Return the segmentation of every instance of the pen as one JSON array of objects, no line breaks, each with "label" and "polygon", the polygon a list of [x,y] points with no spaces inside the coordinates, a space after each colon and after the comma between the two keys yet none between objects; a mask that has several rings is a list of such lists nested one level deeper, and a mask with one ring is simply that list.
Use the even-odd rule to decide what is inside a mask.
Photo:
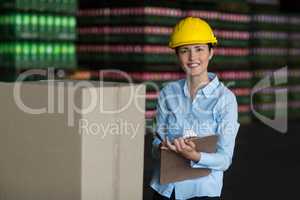
[{"label": "pen", "polygon": [[155,132],[155,134],[162,143],[164,141],[161,137],[159,133]]}]

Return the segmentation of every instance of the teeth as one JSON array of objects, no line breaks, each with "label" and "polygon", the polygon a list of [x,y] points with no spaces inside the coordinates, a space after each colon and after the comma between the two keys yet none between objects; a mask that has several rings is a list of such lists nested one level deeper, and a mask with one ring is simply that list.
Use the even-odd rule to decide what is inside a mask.
[{"label": "teeth", "polygon": [[199,65],[195,63],[190,65],[192,67],[197,67]]}]

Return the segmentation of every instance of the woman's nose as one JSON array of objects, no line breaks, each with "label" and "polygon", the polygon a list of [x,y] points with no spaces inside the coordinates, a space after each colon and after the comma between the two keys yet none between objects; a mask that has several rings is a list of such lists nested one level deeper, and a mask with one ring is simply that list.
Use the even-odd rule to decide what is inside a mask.
[{"label": "woman's nose", "polygon": [[191,61],[195,60],[196,56],[196,53],[194,51],[190,51],[189,54],[189,60]]}]

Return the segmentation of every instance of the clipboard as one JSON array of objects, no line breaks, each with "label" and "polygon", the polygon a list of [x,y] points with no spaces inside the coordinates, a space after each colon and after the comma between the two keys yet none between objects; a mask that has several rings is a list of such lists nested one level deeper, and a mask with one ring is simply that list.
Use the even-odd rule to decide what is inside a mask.
[{"label": "clipboard", "polygon": [[[190,179],[206,176],[210,174],[211,170],[204,168],[191,168],[190,164],[190,160],[188,160],[179,155],[172,151],[162,150],[160,152],[160,184],[164,184],[174,182]],[[218,139],[218,136],[214,135],[209,136],[201,137],[194,137],[190,139],[195,142],[197,151],[200,152],[212,153],[216,152],[216,148]]]}]

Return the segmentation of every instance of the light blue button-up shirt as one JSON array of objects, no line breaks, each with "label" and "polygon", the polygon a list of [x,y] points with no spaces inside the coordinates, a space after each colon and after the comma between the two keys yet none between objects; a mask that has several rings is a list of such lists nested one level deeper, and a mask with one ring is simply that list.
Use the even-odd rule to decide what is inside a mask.
[{"label": "light blue button-up shirt", "polygon": [[[170,197],[174,188],[176,199],[185,199],[204,196],[214,197],[221,196],[221,192],[223,184],[223,172],[228,169],[231,163],[235,144],[235,139],[239,128],[238,117],[238,109],[235,95],[225,86],[219,81],[217,76],[212,73],[208,73],[210,81],[206,86],[198,90],[193,100],[191,99],[187,83],[185,79],[169,83],[161,91],[158,100],[156,121],[157,121],[156,131],[164,139],[166,134],[171,141],[176,138],[191,135],[191,133],[200,137],[215,134],[219,136],[216,153],[207,153],[201,152],[201,158],[199,162],[190,162],[192,168],[211,168],[211,173],[207,176],[166,184],[159,184],[159,163],[156,165],[151,183],[151,187],[163,196]],[[157,158],[159,154],[158,147],[161,141],[156,137],[153,141],[153,156]]]}]

